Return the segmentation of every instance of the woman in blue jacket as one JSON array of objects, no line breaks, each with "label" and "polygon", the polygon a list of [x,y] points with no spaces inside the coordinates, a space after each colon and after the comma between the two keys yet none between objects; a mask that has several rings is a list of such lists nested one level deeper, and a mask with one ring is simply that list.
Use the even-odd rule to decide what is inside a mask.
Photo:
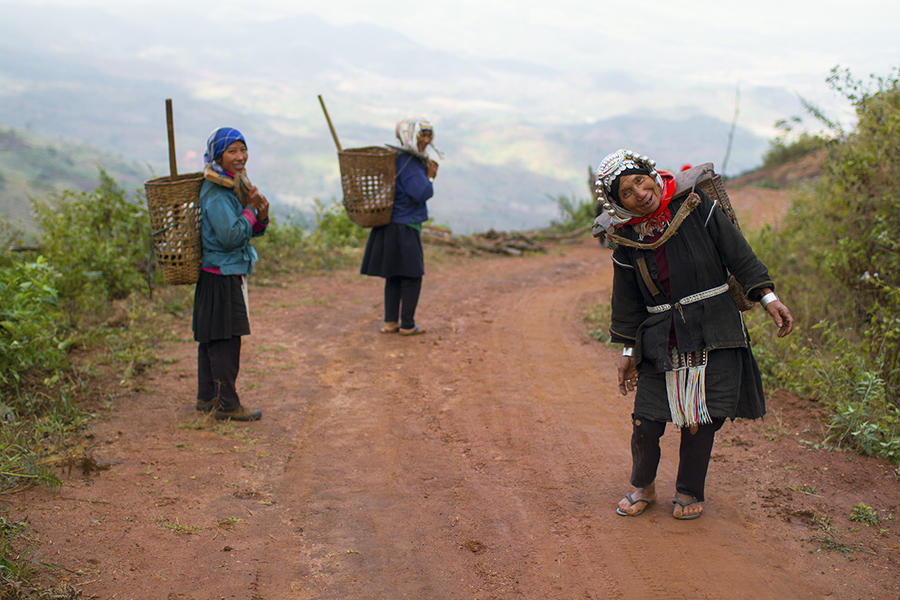
[{"label": "woman in blue jacket", "polygon": [[430,123],[422,119],[406,119],[397,123],[396,136],[401,143],[396,162],[396,187],[391,221],[386,225],[373,228],[368,239],[361,268],[361,274],[385,278],[384,299],[384,324],[381,333],[396,333],[407,336],[425,333],[425,329],[415,323],[415,315],[424,273],[424,259],[421,238],[422,223],[428,219],[426,202],[433,196],[433,182],[439,165],[427,157],[425,150],[433,142],[434,130]]},{"label": "woman in blue jacket", "polygon": [[248,180],[245,170],[248,154],[246,142],[238,129],[220,127],[209,136],[205,156],[204,181],[200,192],[203,262],[195,293],[192,325],[195,339],[198,343],[198,375],[197,410],[209,412],[218,420],[251,421],[261,419],[261,411],[242,406],[236,390],[236,380],[240,366],[241,337],[250,334],[247,295],[247,279],[258,256],[250,243],[251,238],[263,235],[268,223],[269,202]]}]

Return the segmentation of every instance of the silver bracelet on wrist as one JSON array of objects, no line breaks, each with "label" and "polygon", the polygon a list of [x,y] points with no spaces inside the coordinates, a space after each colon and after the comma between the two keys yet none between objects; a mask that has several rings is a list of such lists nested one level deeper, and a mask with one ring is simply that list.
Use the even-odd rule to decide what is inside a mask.
[{"label": "silver bracelet on wrist", "polygon": [[623,347],[622,354],[623,357],[632,357],[633,355],[633,347]]},{"label": "silver bracelet on wrist", "polygon": [[778,300],[778,299],[774,292],[769,292],[762,297],[759,302],[764,309],[769,304],[774,301]]}]

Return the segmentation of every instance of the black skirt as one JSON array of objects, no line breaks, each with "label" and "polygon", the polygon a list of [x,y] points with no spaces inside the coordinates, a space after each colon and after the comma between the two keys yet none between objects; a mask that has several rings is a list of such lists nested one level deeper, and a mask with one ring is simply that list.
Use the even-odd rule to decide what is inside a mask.
[{"label": "black skirt", "polygon": [[241,287],[242,276],[238,275],[220,275],[201,271],[195,290],[192,325],[195,341],[205,343],[214,340],[221,340],[250,334],[249,320]]},{"label": "black skirt", "polygon": [[[749,348],[727,348],[708,351],[705,383],[707,408],[711,418],[761,418],[766,412],[760,372],[757,364]],[[641,371],[639,378],[634,406],[634,417],[655,421],[666,422],[672,421],[668,401],[665,373],[650,373]]]},{"label": "black skirt", "polygon": [[384,277],[401,277],[416,278],[424,275],[424,256],[420,233],[417,229],[404,224],[390,223],[384,226],[372,228],[367,243],[360,272],[364,275]]}]

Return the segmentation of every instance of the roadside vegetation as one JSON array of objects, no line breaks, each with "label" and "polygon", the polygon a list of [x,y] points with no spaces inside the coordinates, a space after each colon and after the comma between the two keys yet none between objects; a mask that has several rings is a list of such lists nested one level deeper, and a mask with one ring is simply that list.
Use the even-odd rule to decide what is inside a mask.
[{"label": "roadside vegetation", "polygon": [[[62,485],[57,475],[60,467],[95,469],[87,429],[94,415],[113,408],[118,390],[140,386],[138,375],[158,362],[157,349],[166,339],[169,323],[190,317],[193,286],[165,286],[150,254],[150,227],[143,190],[128,195],[105,171],[99,171],[99,186],[91,192],[63,192],[31,200],[32,216],[41,233],[39,247],[22,247],[27,235],[0,221],[0,434],[0,598],[27,597],[28,580],[43,563],[30,538],[28,524],[7,522],[3,517],[3,497],[37,484],[56,490]],[[253,279],[261,283],[282,273],[321,272],[347,265],[367,232],[351,223],[339,203],[317,203],[315,222],[299,220],[272,221],[266,235],[253,242],[263,257]],[[57,594],[44,589],[42,597],[75,598],[75,590],[60,589]]]},{"label": "roadside vegetation", "polygon": [[815,151],[826,147],[831,139],[822,135],[801,132],[796,139],[791,140],[793,129],[803,121],[798,116],[790,119],[784,119],[777,122],[776,127],[782,133],[770,143],[770,147],[763,159],[763,163],[760,169],[771,169],[800,159]]},{"label": "roadside vegetation", "polygon": [[591,199],[579,199],[574,196],[559,195],[550,197],[556,203],[561,219],[553,221],[547,229],[549,233],[566,233],[590,226],[598,215],[597,210],[597,204]]},{"label": "roadside vegetation", "polygon": [[[94,414],[113,408],[117,386],[139,386],[138,375],[158,361],[156,350],[166,339],[167,323],[190,318],[192,287],[165,287],[149,253],[150,229],[142,190],[129,195],[102,169],[97,189],[87,192],[62,191],[31,202],[33,218],[43,232],[39,248],[22,249],[23,234],[0,221],[0,586],[22,586],[42,559],[32,549],[27,524],[4,521],[2,497],[35,484],[59,489],[58,467],[90,466],[90,450],[83,434]],[[828,82],[856,106],[858,125],[849,133],[809,105],[809,112],[827,127],[823,135],[791,137],[794,120],[781,124],[784,135],[775,140],[764,162],[772,167],[826,147],[825,175],[797,191],[791,209],[777,231],[767,228],[752,236],[751,243],[769,267],[797,321],[796,334],[778,341],[760,309],[746,314],[767,386],[781,388],[826,404],[830,412],[825,446],[850,449],[900,463],[900,182],[900,80],[896,74],[865,83],[853,80],[848,72],[835,70]],[[272,220],[265,236],[253,241],[262,257],[253,280],[264,283],[289,273],[323,272],[355,262],[367,231],[351,223],[339,203],[318,203],[313,223],[301,219]],[[547,232],[573,232],[590,225],[596,213],[594,201],[556,196],[560,217]],[[609,310],[599,306],[587,316],[593,335],[603,342]]]},{"label": "roadside vegetation", "polygon": [[769,384],[821,402],[829,408],[827,446],[853,449],[863,454],[881,456],[895,464],[900,463],[900,209],[900,74],[896,69],[890,77],[856,81],[847,70],[834,69],[828,81],[832,87],[854,105],[858,121],[854,131],[847,131],[812,106],[806,108],[826,128],[823,136],[802,136],[792,144],[780,141],[774,145],[766,162],[784,160],[823,146],[828,149],[823,176],[796,191],[790,210],[777,231],[765,228],[750,241],[769,268],[799,323],[795,334],[779,341],[763,323],[762,311],[753,311],[750,321],[760,361]]}]

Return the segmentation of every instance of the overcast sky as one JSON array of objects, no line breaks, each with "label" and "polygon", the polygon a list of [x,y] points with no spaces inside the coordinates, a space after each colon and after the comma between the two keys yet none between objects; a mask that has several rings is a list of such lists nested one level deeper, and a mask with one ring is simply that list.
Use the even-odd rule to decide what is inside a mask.
[{"label": "overcast sky", "polygon": [[[102,121],[116,152],[122,152],[147,119],[111,109],[150,110],[140,103],[146,88],[179,97],[180,124],[188,119],[190,103],[251,120],[257,129],[296,153],[306,171],[284,180],[285,170],[272,167],[277,194],[305,199],[335,195],[340,179],[315,95],[324,94],[346,147],[371,143],[377,130],[389,134],[398,116],[419,115],[431,119],[445,135],[439,144],[460,173],[456,182],[448,166],[445,194],[509,213],[520,199],[583,189],[584,166],[620,144],[640,144],[640,150],[673,164],[720,159],[738,138],[725,174],[735,174],[758,165],[766,143],[777,135],[776,120],[805,116],[804,126],[814,134],[822,128],[804,110],[800,98],[820,107],[826,116],[852,126],[853,108],[825,83],[831,70],[839,64],[859,80],[895,74],[900,64],[900,0],[637,0],[217,0],[0,0],[0,25],[8,25],[1,43],[21,45],[27,60],[60,57],[61,69],[36,69],[35,76],[9,62],[0,83],[0,98],[17,97],[17,123],[45,124],[47,133],[76,136]],[[89,103],[57,130],[49,129],[72,89],[85,99],[107,80],[134,94],[112,94],[97,106],[110,108],[109,121]],[[501,166],[508,179],[468,179],[466,174]],[[207,130],[192,134],[182,148],[200,148]],[[267,23],[271,26],[247,28],[247,45],[234,31],[245,23]],[[737,136],[730,138],[727,127],[735,118],[737,89],[740,93]],[[415,42],[390,45],[393,34]],[[99,9],[120,19],[112,19],[81,8]],[[98,80],[69,80],[87,72]],[[15,55],[0,53],[0,66]],[[472,219],[485,223],[490,211]],[[660,129],[648,132],[644,119]]]},{"label": "overcast sky", "polygon": [[[769,87],[802,97],[828,110],[831,117],[847,121],[853,113],[824,82],[833,66],[848,67],[861,80],[870,74],[887,75],[900,64],[900,0],[692,0],[587,1],[579,0],[216,0],[29,0],[33,4],[101,7],[109,12],[130,15],[197,12],[213,19],[266,21],[303,14],[314,14],[334,25],[366,23],[402,33],[428,48],[490,59],[524,60],[569,73],[621,72],[652,92],[632,96],[639,109],[657,103],[666,110],[693,100],[706,111],[728,123],[735,108],[727,90],[760,90]],[[764,135],[775,119],[747,97],[740,123]],[[612,103],[585,119],[605,118],[626,112],[628,106]]]},{"label": "overcast sky", "polygon": [[[764,137],[772,137],[776,119],[805,115],[798,101],[788,108],[784,98],[801,97],[822,108],[829,117],[848,123],[853,119],[852,109],[825,83],[830,71],[839,64],[861,80],[872,74],[887,75],[900,65],[900,0],[717,0],[642,0],[635,2],[565,0],[218,0],[28,0],[29,5],[89,6],[132,18],[173,19],[189,11],[225,21],[268,21],[311,13],[334,25],[369,24],[398,32],[431,49],[488,60],[519,60],[548,67],[555,72],[568,74],[568,83],[584,81],[555,91],[558,96],[527,118],[559,118],[559,122],[591,122],[646,109],[675,116],[695,109],[729,123],[733,118],[737,89],[741,94],[740,125]],[[510,102],[522,102],[522,89],[510,90]],[[0,14],[4,4],[19,4],[23,0],[0,0]],[[548,82],[537,94],[554,93]]]},{"label": "overcast sky", "polygon": [[334,24],[369,23],[398,31],[429,47],[499,58],[520,58],[568,68],[583,66],[585,61],[596,62],[599,49],[610,48],[600,60],[651,74],[658,70],[677,71],[689,64],[706,63],[710,68],[693,76],[756,85],[799,85],[818,80],[838,63],[860,73],[883,72],[900,62],[900,3],[896,0],[681,0],[597,1],[575,0],[238,0],[125,0],[58,0],[67,5],[98,5],[115,12],[200,10],[227,18],[265,20],[311,12]]}]

